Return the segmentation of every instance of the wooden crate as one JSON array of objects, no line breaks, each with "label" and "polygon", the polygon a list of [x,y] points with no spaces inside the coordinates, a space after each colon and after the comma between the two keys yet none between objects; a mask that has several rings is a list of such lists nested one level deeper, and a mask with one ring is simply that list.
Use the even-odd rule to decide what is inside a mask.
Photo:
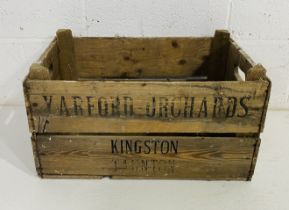
[{"label": "wooden crate", "polygon": [[[70,30],[59,30],[55,38],[37,62],[31,65],[30,71],[24,82],[24,93],[37,170],[40,177],[100,177],[107,176],[115,178],[158,178],[222,180],[250,180],[253,173],[260,142],[259,135],[263,130],[271,84],[262,65],[254,63],[232,39],[227,31],[217,30],[214,37],[186,38],[175,37],[167,38],[74,38]],[[241,78],[239,72],[244,72],[245,78]]]}]

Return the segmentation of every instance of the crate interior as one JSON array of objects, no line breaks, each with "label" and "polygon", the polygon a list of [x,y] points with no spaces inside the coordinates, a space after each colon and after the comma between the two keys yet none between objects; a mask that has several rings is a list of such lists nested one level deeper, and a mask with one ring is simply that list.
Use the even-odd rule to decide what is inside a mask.
[{"label": "crate interior", "polygon": [[195,39],[189,38],[74,38],[75,56],[75,66],[78,73],[78,77],[82,79],[107,78],[186,78],[204,76],[200,78],[205,78],[206,69],[208,68],[209,55],[211,40],[210,38],[199,38]]},{"label": "crate interior", "polygon": [[229,33],[222,31],[216,33],[214,37],[177,37],[155,38],[127,38],[119,37],[107,38],[95,37],[91,38],[66,36],[62,37],[58,35],[40,59],[40,63],[44,65],[48,70],[50,75],[49,79],[56,80],[121,80],[125,79],[130,80],[177,80],[200,81],[240,81],[245,80],[244,72],[248,71],[254,64],[250,58],[245,54],[240,53],[240,49],[233,40],[229,38]]}]

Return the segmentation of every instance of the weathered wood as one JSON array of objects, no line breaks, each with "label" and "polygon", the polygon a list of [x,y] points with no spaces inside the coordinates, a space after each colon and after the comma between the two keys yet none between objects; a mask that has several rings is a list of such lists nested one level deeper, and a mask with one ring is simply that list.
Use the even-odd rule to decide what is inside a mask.
[{"label": "weathered wood", "polygon": [[77,81],[123,81],[136,81],[143,82],[147,81],[151,82],[156,81],[193,81],[207,81],[207,77],[205,76],[194,76],[190,77],[171,77],[163,78],[165,77],[155,78],[152,77],[148,78],[97,78],[93,79],[85,78],[81,78]]},{"label": "weathered wood", "polygon": [[50,76],[49,69],[40,64],[35,63],[31,65],[28,78],[32,80],[49,80],[50,78]]},{"label": "weathered wood", "polygon": [[251,58],[240,48],[239,47],[240,59],[239,57],[240,61],[239,59],[239,65],[243,72],[246,74],[249,69],[255,65],[255,64]]},{"label": "weathered wood", "polygon": [[82,176],[74,174],[68,175],[62,174],[58,175],[60,174],[43,174],[42,176],[38,175],[42,178],[53,179],[80,179],[78,178],[85,179],[101,179],[105,177],[105,176],[89,175],[80,175]]},{"label": "weathered wood", "polygon": [[235,76],[235,74],[238,70],[239,63],[240,53],[236,47],[236,46],[231,39],[230,42],[228,52],[227,66],[226,69],[225,80],[231,81],[229,80],[234,80]]},{"label": "weathered wood", "polygon": [[256,143],[254,147],[253,157],[252,158],[251,166],[249,171],[249,175],[248,176],[247,181],[250,181],[251,180],[254,173],[255,168],[257,160],[257,158],[258,154],[261,141],[261,139],[256,139]]},{"label": "weathered wood", "polygon": [[27,81],[29,99],[32,104],[32,110],[35,128],[36,132],[44,133],[55,132],[96,133],[163,133],[188,132],[221,133],[258,133],[268,86],[268,82],[264,81],[232,82],[188,82],[184,81],[174,82],[167,82],[157,81],[153,82],[125,81],[83,81],[79,82],[45,81]]},{"label": "weathered wood", "polygon": [[211,46],[210,53],[210,61],[208,71],[208,79],[212,81],[224,81],[225,79],[226,69],[227,65],[227,61],[229,46],[230,34],[228,31],[222,30],[216,30]]},{"label": "weathered wood", "polygon": [[61,78],[64,80],[74,80],[78,78],[78,75],[75,66],[74,41],[73,39],[71,30],[65,29],[61,29],[57,31],[57,42],[59,50],[60,65],[59,63]]},{"label": "weathered wood", "polygon": [[[271,83],[262,65],[255,65],[249,56],[231,39],[226,31],[217,31],[214,38],[73,38],[71,30],[61,30],[36,63],[31,66],[30,72],[23,82],[26,107],[30,130],[32,134],[32,143],[37,173],[43,178],[94,178],[109,177],[114,179],[133,178],[195,179],[210,180],[250,180],[254,172],[260,141],[259,136],[263,129],[270,93]],[[247,81],[243,81],[238,73],[239,69],[245,73]]]},{"label": "weathered wood", "polygon": [[269,101],[271,89],[271,83],[270,79],[266,76],[266,69],[260,64],[256,65],[252,59],[237,45],[237,43],[232,40],[230,40],[229,54],[227,63],[227,67],[226,80],[242,80],[237,73],[238,69],[240,69],[244,72],[246,81],[254,81],[263,80],[267,82],[268,86],[266,92],[266,97],[264,103],[259,132],[263,131]]},{"label": "weathered wood", "polygon": [[28,89],[26,85],[27,85],[27,81],[29,76],[29,72],[26,77],[24,79],[22,84],[23,86],[23,92],[25,105],[28,122],[29,130],[32,134],[34,131],[35,126],[34,123],[32,111],[32,107],[29,97]]},{"label": "weathered wood", "polygon": [[227,63],[225,79],[228,80],[232,80],[235,76],[236,69],[240,68],[245,74],[246,75],[249,69],[256,65],[255,64],[253,60],[240,48],[236,42],[231,39],[230,40],[229,45],[229,49]]},{"label": "weathered wood", "polygon": [[197,70],[207,61],[211,40],[211,38],[175,38],[170,38],[74,38],[76,65],[80,78],[109,78],[113,77],[128,78],[141,78],[152,77],[156,78],[163,77],[188,77],[194,75]]},{"label": "weathered wood", "polygon": [[265,69],[261,64],[258,64],[254,66],[247,71],[246,76],[246,81],[250,81],[263,80],[267,80],[266,74],[266,70]]},{"label": "weathered wood", "polygon": [[56,38],[55,38],[49,45],[48,47],[40,57],[37,62],[39,64],[49,69],[51,79],[60,79],[59,66],[58,48]]},{"label": "weathered wood", "polygon": [[38,141],[35,133],[32,133],[31,140],[33,153],[35,166],[36,167],[36,171],[38,175],[38,176],[42,177],[42,169],[41,164],[39,158],[40,156],[39,155],[38,144],[37,146],[38,142]]},{"label": "weathered wood", "polygon": [[195,179],[216,180],[220,179],[231,180],[247,180],[252,164],[253,157],[257,140],[256,138],[220,137],[203,137],[159,136],[107,136],[89,135],[79,136],[73,135],[69,136],[63,135],[37,135],[37,142],[39,158],[41,165],[41,172],[44,177],[55,176],[72,176],[81,178],[92,176],[111,176],[116,178],[127,177],[133,178],[140,177],[174,179]]},{"label": "weathered wood", "polygon": [[266,80],[268,83],[268,87],[266,91],[266,99],[265,99],[263,111],[261,121],[259,133],[263,132],[263,128],[264,130],[266,116],[269,103],[270,96],[271,92],[272,84],[271,80],[266,76]]}]

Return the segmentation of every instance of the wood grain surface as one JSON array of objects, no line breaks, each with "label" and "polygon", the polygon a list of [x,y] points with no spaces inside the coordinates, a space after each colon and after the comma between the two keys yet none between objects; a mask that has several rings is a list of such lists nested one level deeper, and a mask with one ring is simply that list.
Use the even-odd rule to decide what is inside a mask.
[{"label": "wood grain surface", "polygon": [[266,92],[268,85],[267,81],[231,82],[175,82],[123,81],[83,81],[79,82],[45,81],[26,81],[27,92],[31,105],[34,124],[34,131],[38,133],[61,132],[90,133],[168,133],[186,132],[223,133],[255,133],[259,132],[260,123],[266,97]]},{"label": "wood grain surface", "polygon": [[135,178],[139,177],[172,179],[176,178],[180,179],[231,180],[246,180],[250,178],[251,174],[252,161],[255,157],[257,138],[233,137],[192,137],[170,136],[129,136],[75,135],[36,135],[37,154],[39,155],[39,171],[41,176],[48,177],[76,177],[80,178],[108,176],[118,178]]},{"label": "wood grain surface", "polygon": [[[32,143],[37,171],[42,178],[101,178],[106,176],[117,179],[130,178],[196,179],[209,180],[250,180],[254,172],[260,141],[259,136],[263,129],[270,95],[271,83],[263,66],[255,63],[231,38],[227,31],[217,30],[214,37],[201,37],[131,38],[73,37],[71,30],[64,29],[57,32],[57,36],[48,47],[37,62],[31,65],[30,71],[23,84],[29,127],[32,134]],[[245,73],[245,78],[240,78],[239,71]]]},{"label": "wood grain surface", "polygon": [[175,38],[170,38],[74,38],[75,56],[76,67],[79,73],[79,78],[89,78],[94,79],[99,77],[104,78],[119,77],[123,78],[168,77],[186,77],[194,75],[196,71],[200,68],[208,58],[211,42],[211,38],[193,38],[189,37],[185,38]]}]

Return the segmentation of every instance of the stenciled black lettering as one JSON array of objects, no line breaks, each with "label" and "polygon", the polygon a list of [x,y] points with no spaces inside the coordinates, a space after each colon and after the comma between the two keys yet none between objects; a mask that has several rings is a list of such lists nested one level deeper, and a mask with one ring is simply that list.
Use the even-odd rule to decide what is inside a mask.
[{"label": "stenciled black lettering", "polygon": [[237,98],[235,97],[228,97],[228,104],[226,112],[226,118],[229,118],[234,117],[236,110],[237,102]]},{"label": "stenciled black lettering", "polygon": [[237,116],[242,118],[247,116],[247,115],[249,111],[249,109],[246,103],[247,101],[251,99],[251,96],[243,96],[245,97],[241,97],[240,100],[240,106],[243,108],[244,112],[243,114],[238,114]]},{"label": "stenciled black lettering", "polygon": [[63,113],[65,112],[65,116],[66,115],[69,116],[69,112],[67,107],[65,97],[63,96],[61,96],[60,107],[60,115],[64,115]]},{"label": "stenciled black lettering", "polygon": [[80,112],[80,115],[83,115],[83,110],[81,105],[82,103],[82,98],[79,96],[72,96],[73,100],[74,113],[75,115],[79,115]]},{"label": "stenciled black lettering", "polygon": [[133,100],[132,98],[128,96],[124,96],[124,112],[125,116],[132,116],[133,114]]},{"label": "stenciled black lettering", "polygon": [[147,103],[146,108],[146,116],[150,117],[154,117],[155,116],[156,108],[156,101],[155,97],[152,97],[152,101],[151,105],[152,103],[151,107],[149,103]]},{"label": "stenciled black lettering", "polygon": [[203,112],[203,117],[207,117],[208,113],[207,112],[207,102],[206,97],[204,97],[201,104],[199,113],[198,114],[199,119],[200,118]]},{"label": "stenciled black lettering", "polygon": [[[181,106],[181,97],[180,97],[176,97],[172,99],[171,104],[171,115],[175,118],[179,117],[181,113],[180,104]],[[175,109],[176,103],[176,99],[178,98],[178,102],[179,101],[177,112]]]},{"label": "stenciled black lettering", "polygon": [[[184,108],[184,116],[185,118],[189,117],[191,118],[195,117],[193,116],[194,112],[194,97],[191,97],[191,101],[189,106],[188,104],[189,98],[187,97],[183,98],[185,99]],[[189,112],[188,110],[189,108]]]},{"label": "stenciled black lettering", "polygon": [[88,115],[92,115],[92,108],[93,110],[95,106],[92,104],[91,103],[91,99],[95,97],[89,96],[86,97],[87,101],[87,105]]},{"label": "stenciled black lettering", "polygon": [[193,116],[194,108],[194,97],[191,97],[191,101],[190,110],[190,118],[194,117]]},{"label": "stenciled black lettering", "polygon": [[120,159],[122,160],[116,159],[112,159],[112,164],[115,170],[121,169],[121,170],[125,169],[137,172],[163,172],[167,173],[174,174],[175,164],[175,160],[168,159],[164,160],[156,159],[145,159],[139,158],[135,159],[129,158],[131,159]]},{"label": "stenciled black lettering", "polygon": [[159,103],[159,115],[160,117],[164,117],[167,118],[168,116],[168,98],[164,97],[160,97],[159,100],[160,100]]},{"label": "stenciled black lettering", "polygon": [[103,117],[107,116],[108,114],[108,105],[107,101],[105,97],[99,97],[98,100],[98,114]]},{"label": "stenciled black lettering", "polygon": [[116,97],[114,101],[113,100],[111,105],[112,109],[112,114],[111,112],[112,116],[120,116],[120,101],[119,97]]},{"label": "stenciled black lettering", "polygon": [[51,106],[52,100],[52,96],[47,97],[49,96],[43,96],[44,101],[46,102],[47,108],[48,113],[51,113]]},{"label": "stenciled black lettering", "polygon": [[111,149],[112,153],[131,154],[131,153],[138,154],[142,153],[145,154],[152,154],[150,153],[159,154],[169,154],[167,153],[177,154],[178,152],[178,141],[172,140],[168,141],[168,140],[128,140],[124,139],[122,140],[111,140]]},{"label": "stenciled black lettering", "polygon": [[170,144],[171,145],[170,148],[170,152],[173,153],[177,154],[178,152],[178,141],[171,141]]},{"label": "stenciled black lettering", "polygon": [[161,153],[163,154],[167,154],[169,151],[169,142],[165,140],[163,141],[162,141],[160,146],[161,148]]},{"label": "stenciled black lettering", "polygon": [[133,151],[132,140],[126,140],[125,143],[125,149],[126,153],[132,153]]},{"label": "stenciled black lettering", "polygon": [[121,140],[120,143],[120,152],[123,153],[124,152],[123,147],[123,140]]},{"label": "stenciled black lettering", "polygon": [[[149,140],[146,140],[144,141],[144,146],[145,146],[145,148],[146,148],[144,151],[144,154],[150,154],[151,151],[151,148],[150,148],[149,143],[151,142]],[[147,149],[147,150],[146,149]]]},{"label": "stenciled black lettering", "polygon": [[142,142],[140,140],[136,140],[134,144],[134,149],[136,154],[137,152],[137,154],[142,152],[142,147],[138,144]]},{"label": "stenciled black lettering", "polygon": [[111,152],[112,154],[116,153],[120,153],[118,151],[117,144],[117,140],[111,140]]},{"label": "stenciled black lettering", "polygon": [[223,102],[223,98],[219,96],[217,97],[215,97],[214,100],[213,116],[214,118],[217,117],[221,117],[223,116],[224,118],[225,114],[225,108]]},{"label": "stenciled black lettering", "polygon": [[159,140],[156,140],[152,143],[154,143],[154,154],[158,153],[157,152],[157,145],[159,142]]}]

